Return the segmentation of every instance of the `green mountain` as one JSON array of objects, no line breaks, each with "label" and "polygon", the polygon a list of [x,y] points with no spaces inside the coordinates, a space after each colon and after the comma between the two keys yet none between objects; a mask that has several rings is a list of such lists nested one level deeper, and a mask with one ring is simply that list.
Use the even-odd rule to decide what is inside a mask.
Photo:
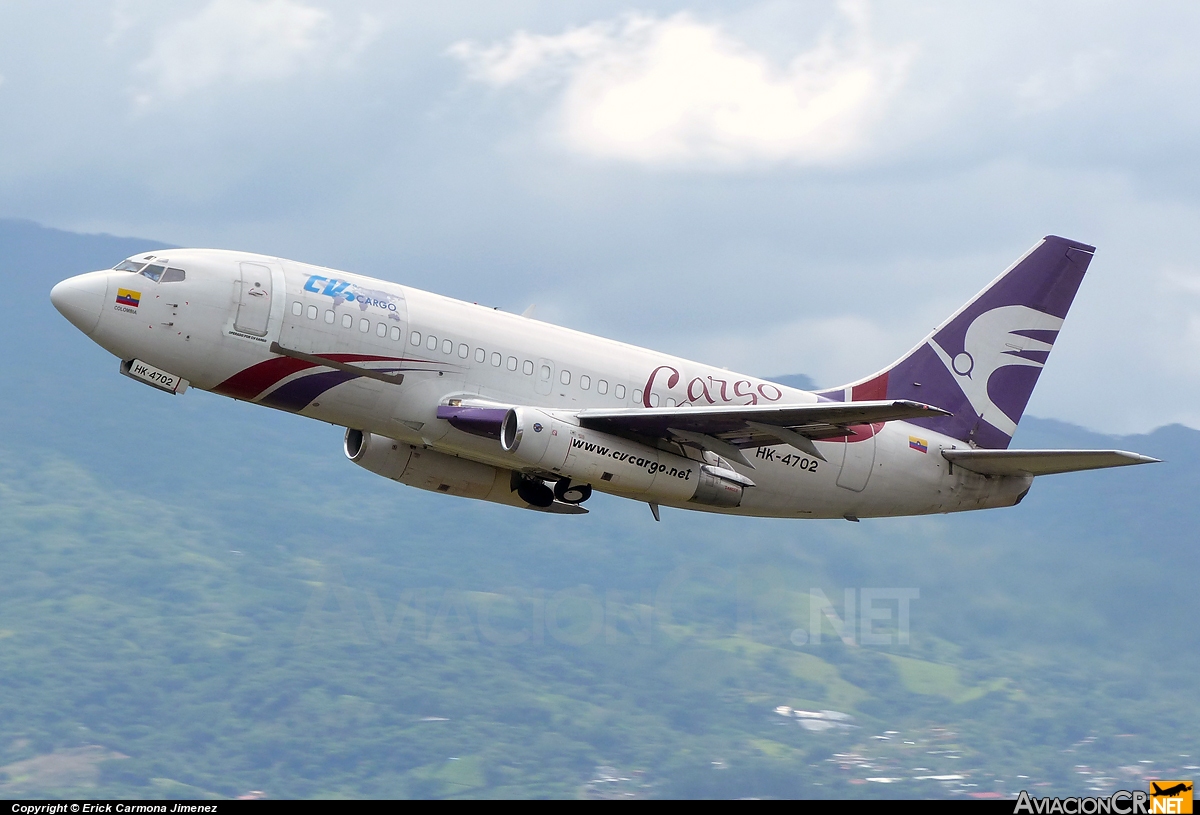
[{"label": "green mountain", "polygon": [[1153,467],[1042,478],[1017,508],[964,515],[845,523],[733,519],[665,510],[659,525],[643,506],[597,495],[586,518],[551,517],[407,489],[358,469],[341,456],[338,429],[196,392],[170,397],[118,376],[115,362],[54,313],[46,295],[54,281],[159,244],[0,222],[0,271],[29,292],[3,325],[0,455],[0,790],[12,795],[231,796],[258,790],[269,796],[951,796],[1022,790],[1063,794],[1143,786],[1146,777],[1194,777],[1200,692],[1195,582],[1199,432],[1178,425],[1117,439],[1062,423],[1026,418],[1016,445],[1121,447],[1165,458]]}]

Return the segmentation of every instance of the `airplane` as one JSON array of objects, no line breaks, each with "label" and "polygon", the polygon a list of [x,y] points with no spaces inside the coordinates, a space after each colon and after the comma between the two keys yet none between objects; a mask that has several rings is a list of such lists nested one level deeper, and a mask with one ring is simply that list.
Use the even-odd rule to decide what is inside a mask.
[{"label": "airplane", "polygon": [[345,427],[343,451],[352,462],[382,476],[425,490],[558,514],[582,514],[593,490],[648,503],[657,521],[660,506],[746,516],[848,519],[929,514],[1011,506],[1021,503],[1036,476],[1159,461],[1120,450],[1016,450],[1008,446],[1095,250],[1079,242],[1048,235],[890,367],[840,387],[811,392],[390,282],[270,256],[225,250],[175,248],[134,255],[111,269],[80,274],[54,285],[50,301],[68,321],[120,360],[120,373],[177,396],[195,388]]},{"label": "airplane", "polygon": [[1181,782],[1163,790],[1156,782],[1151,783],[1152,788],[1151,797],[1173,797],[1178,795],[1183,792],[1191,791],[1194,787],[1186,782]]}]

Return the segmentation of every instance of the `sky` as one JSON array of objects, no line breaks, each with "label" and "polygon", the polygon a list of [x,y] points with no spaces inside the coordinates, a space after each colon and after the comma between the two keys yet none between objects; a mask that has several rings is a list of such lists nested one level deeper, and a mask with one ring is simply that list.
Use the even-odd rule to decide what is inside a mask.
[{"label": "sky", "polygon": [[1200,427],[1200,53],[1200,5],[1180,2],[873,2],[419,3],[304,0],[0,2],[0,214],[69,230],[139,236],[174,244],[258,251],[368,274],[519,312],[534,302],[538,318],[761,376],[806,372],[824,387],[848,382],[888,365],[1047,233],[1093,243],[1099,249],[1027,412],[1113,433],[1141,432],[1172,421]]}]

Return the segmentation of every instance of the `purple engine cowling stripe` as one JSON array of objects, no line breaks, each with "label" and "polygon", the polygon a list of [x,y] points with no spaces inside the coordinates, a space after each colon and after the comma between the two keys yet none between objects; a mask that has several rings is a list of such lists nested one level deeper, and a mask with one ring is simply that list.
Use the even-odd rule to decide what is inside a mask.
[{"label": "purple engine cowling stripe", "polygon": [[500,439],[503,424],[508,412],[508,408],[483,408],[441,405],[437,409],[437,418],[446,420],[454,427],[466,433],[496,440]]},{"label": "purple engine cowling stripe", "polygon": [[259,404],[290,411],[300,411],[326,391],[349,380],[359,378],[357,374],[337,370],[315,374],[296,379],[280,387],[261,400]]}]

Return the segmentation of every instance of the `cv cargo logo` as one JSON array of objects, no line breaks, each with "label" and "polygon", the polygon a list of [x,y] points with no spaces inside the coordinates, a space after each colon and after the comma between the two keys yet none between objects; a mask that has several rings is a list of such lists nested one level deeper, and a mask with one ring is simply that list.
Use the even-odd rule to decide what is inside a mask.
[{"label": "cv cargo logo", "polygon": [[761,382],[756,386],[749,380],[730,381],[709,376],[692,378],[685,386],[679,387],[682,380],[681,372],[669,365],[661,365],[652,370],[642,391],[641,402],[646,409],[657,405],[657,396],[653,391],[658,376],[664,372],[667,393],[678,394],[677,402],[682,405],[737,404],[746,406],[759,404],[760,397],[764,402],[776,402],[783,398],[782,390],[770,383]]},{"label": "cv cargo logo", "polygon": [[303,287],[305,291],[332,297],[336,304],[355,302],[363,309],[372,306],[394,313],[398,313],[398,307],[389,293],[360,289],[347,281],[314,275],[308,278]]}]

